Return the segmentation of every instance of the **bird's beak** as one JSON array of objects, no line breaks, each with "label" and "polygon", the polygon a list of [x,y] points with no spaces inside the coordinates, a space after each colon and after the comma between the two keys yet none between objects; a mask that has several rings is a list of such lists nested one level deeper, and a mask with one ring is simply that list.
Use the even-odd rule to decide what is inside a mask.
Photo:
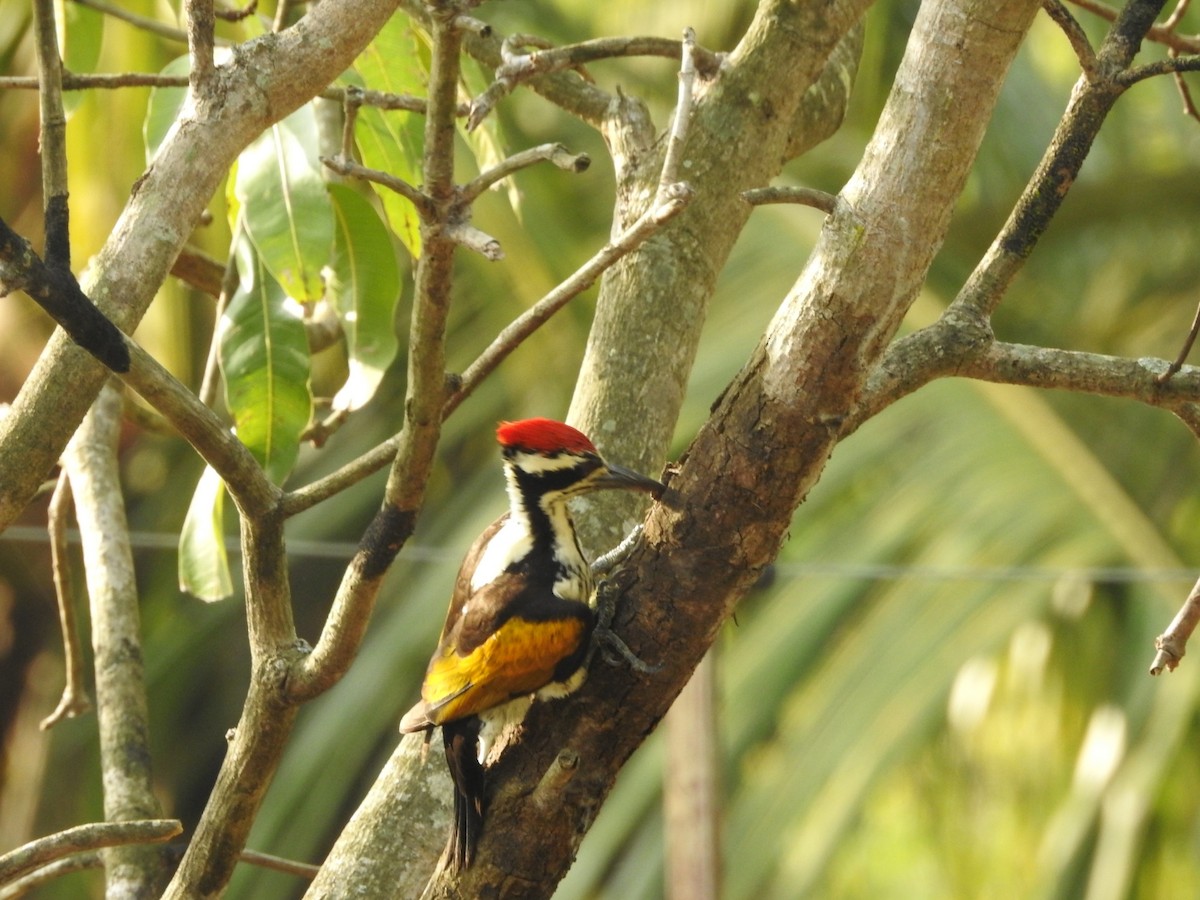
[{"label": "bird's beak", "polygon": [[595,489],[619,489],[634,490],[646,492],[658,499],[665,490],[665,485],[656,480],[621,466],[609,464],[605,464],[604,469],[591,482],[591,486]]}]

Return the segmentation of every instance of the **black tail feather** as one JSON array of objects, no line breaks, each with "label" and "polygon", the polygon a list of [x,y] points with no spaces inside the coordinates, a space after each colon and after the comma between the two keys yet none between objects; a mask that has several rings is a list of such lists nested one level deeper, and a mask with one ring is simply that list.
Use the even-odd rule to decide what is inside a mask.
[{"label": "black tail feather", "polygon": [[448,767],[455,786],[454,811],[447,851],[447,855],[452,866],[457,870],[466,869],[472,862],[483,819],[484,791],[484,770],[478,758],[479,719],[472,717],[443,725],[443,736]]}]

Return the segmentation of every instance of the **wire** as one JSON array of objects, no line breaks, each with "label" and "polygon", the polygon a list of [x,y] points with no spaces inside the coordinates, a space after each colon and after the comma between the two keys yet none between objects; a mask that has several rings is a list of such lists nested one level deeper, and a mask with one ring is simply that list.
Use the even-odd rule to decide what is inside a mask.
[{"label": "wire", "polygon": [[[1056,582],[1066,577],[1093,583],[1194,583],[1197,579],[1198,571],[1190,569],[1144,569],[1129,567],[972,566],[803,561],[781,561],[772,566],[776,577],[799,578],[831,578],[862,581],[899,581],[903,580],[1013,582]],[[358,548],[356,543],[300,539],[287,539],[288,555],[305,558],[348,561]],[[461,560],[461,551],[421,544],[407,544],[402,553],[407,560],[431,564],[456,563]],[[137,550],[175,552],[178,546],[178,533],[135,531],[130,533],[130,543]],[[47,530],[34,526],[12,526],[0,535],[0,543],[48,544]],[[238,541],[231,537],[226,539],[226,548],[232,555],[240,552]],[[81,536],[76,528],[67,531],[69,543],[78,544]]]}]

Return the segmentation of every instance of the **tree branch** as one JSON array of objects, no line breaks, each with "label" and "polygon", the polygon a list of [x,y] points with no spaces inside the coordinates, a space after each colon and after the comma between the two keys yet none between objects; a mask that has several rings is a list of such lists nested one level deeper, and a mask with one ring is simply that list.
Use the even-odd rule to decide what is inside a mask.
[{"label": "tree branch", "polygon": [[1090,81],[1100,77],[1099,63],[1095,51],[1082,27],[1059,0],[1043,0],[1043,8],[1063,31],[1075,52],[1085,75]]},{"label": "tree branch", "polygon": [[669,189],[634,223],[602,248],[582,266],[502,330],[489,346],[463,373],[455,389],[446,400],[443,416],[447,417],[523,342],[572,299],[590,287],[610,267],[627,254],[634,251],[686,207],[692,195],[687,184],[678,183]]},{"label": "tree branch", "polygon": [[[105,817],[110,821],[158,819],[163,813],[154,793],[149,743],[150,733],[142,656],[137,586],[116,456],[122,405],[120,394],[110,385],[103,390],[64,454],[64,468],[71,481],[81,539],[89,598]],[[111,852],[106,860],[106,884],[110,895],[149,896],[159,893],[169,874],[166,857],[154,847],[133,845]]]},{"label": "tree branch", "polygon": [[[1162,25],[1151,25],[1144,34],[1149,39],[1180,53],[1200,53],[1200,39],[1177,34],[1172,24],[1169,28],[1166,23]],[[1075,5],[1092,13],[1110,22],[1116,22],[1122,11],[1098,0],[1070,0]],[[1162,3],[1156,5],[1161,9]]]},{"label": "tree branch", "polygon": [[207,95],[213,90],[215,74],[214,54],[215,42],[215,21],[213,0],[186,0],[185,8],[190,65],[189,80],[192,91],[199,96]]},{"label": "tree branch", "polygon": [[1126,87],[1121,75],[1128,70],[1142,38],[1153,21],[1162,0],[1135,0],[1128,4],[1106,36],[1097,55],[1097,71],[1091,77],[1085,76],[1078,82],[1047,150],[1001,231],[954,301],[953,307],[968,310],[970,315],[986,318],[992,314],[1070,190],[1106,117]]},{"label": "tree branch", "polygon": [[386,172],[368,168],[348,158],[338,157],[321,157],[321,162],[331,170],[344,176],[359,178],[379,185],[395,192],[412,202],[422,219],[433,215],[433,207],[431,199],[420,189]]},{"label": "tree branch", "polygon": [[30,842],[0,857],[0,886],[4,886],[26,873],[68,855],[97,849],[129,844],[161,842],[171,839],[182,832],[182,824],[177,820],[161,820],[106,822],[81,825]]},{"label": "tree branch", "polygon": [[1191,591],[1165,632],[1156,639],[1156,654],[1149,670],[1151,675],[1161,674],[1164,670],[1173,671],[1180,663],[1186,652],[1186,645],[1200,620],[1200,580]]},{"label": "tree branch", "polygon": [[456,242],[448,232],[458,211],[453,173],[456,103],[463,32],[453,9],[436,8],[430,18],[433,43],[423,157],[424,192],[431,205],[430,215],[421,217],[422,254],[416,269],[416,288],[410,327],[404,426],[396,438],[396,449],[385,491],[382,507],[369,527],[341,582],[317,645],[296,667],[287,685],[291,699],[305,700],[326,690],[342,677],[356,654],[366,630],[382,578],[414,528],[439,439],[445,393],[445,331]]},{"label": "tree branch", "polygon": [[837,197],[826,192],[806,187],[780,186],[772,186],[747,190],[741,195],[751,206],[785,203],[809,206],[829,214],[833,212]]},{"label": "tree branch", "polygon": [[62,696],[55,710],[40,722],[41,730],[47,730],[64,719],[76,717],[92,708],[84,683],[84,661],[77,626],[74,597],[71,588],[70,565],[67,544],[67,525],[72,506],[72,495],[69,478],[64,471],[59,476],[50,503],[48,513],[52,571],[63,641],[65,665],[65,684]]},{"label": "tree branch", "polygon": [[471,204],[488,189],[503,179],[525,168],[547,161],[562,170],[577,173],[585,172],[592,162],[586,153],[572,154],[560,143],[547,143],[513,154],[478,176],[459,190],[459,203],[464,204]]},{"label": "tree branch", "polygon": [[[509,94],[518,85],[537,77],[579,68],[588,63],[606,59],[636,56],[656,56],[680,60],[683,48],[682,42],[654,37],[620,37],[600,38],[556,48],[547,47],[542,40],[526,35],[513,35],[501,41],[489,35],[492,40],[480,45],[494,48],[499,64],[492,66],[495,70],[494,81],[485,92],[472,101],[467,126],[469,130],[477,127],[501,99]],[[693,47],[696,69],[706,78],[715,77],[720,66],[721,55]],[[530,53],[519,53],[519,48],[532,45],[542,48]],[[589,103],[595,103],[595,97],[589,97]]]}]

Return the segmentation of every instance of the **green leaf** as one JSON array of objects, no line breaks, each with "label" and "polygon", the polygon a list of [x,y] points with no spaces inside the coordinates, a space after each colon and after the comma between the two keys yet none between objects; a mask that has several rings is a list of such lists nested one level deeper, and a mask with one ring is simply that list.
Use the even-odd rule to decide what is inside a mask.
[{"label": "green leaf", "polygon": [[[70,3],[60,0],[56,4],[55,19],[58,26],[58,41],[65,68],[74,73],[89,73],[95,71],[100,55],[104,29],[105,15],[78,3]],[[68,118],[86,98],[86,91],[66,91],[63,96],[64,111]]]},{"label": "green leaf", "polygon": [[[146,160],[149,164],[156,155],[160,146],[175,123],[186,98],[187,89],[180,87],[156,87],[151,90],[143,126],[143,136],[146,152]],[[190,68],[189,57],[183,56],[169,62],[161,71],[161,75],[186,75]],[[77,3],[70,6],[77,7]]]},{"label": "green leaf", "polygon": [[236,247],[240,278],[239,286],[227,307],[222,320],[220,339],[220,361],[226,389],[226,403],[234,418],[238,436],[262,464],[271,478],[280,484],[294,465],[299,449],[299,439],[311,416],[310,359],[306,335],[299,307],[270,274],[249,240],[243,238]]},{"label": "green leaf", "polygon": [[346,339],[350,376],[332,400],[332,409],[352,411],[364,405],[373,395],[387,367],[395,357],[398,345],[393,325],[394,312],[400,291],[400,272],[390,234],[374,208],[365,198],[348,187],[331,183],[329,190],[333,201],[336,225],[335,248],[327,294],[341,321]]},{"label": "green leaf", "polygon": [[290,296],[305,302],[314,302],[324,296],[321,269],[327,264],[332,248],[334,227],[330,200],[326,191],[317,154],[317,123],[312,106],[304,106],[287,118],[268,129],[239,155],[234,191],[242,207],[245,225],[263,263]]},{"label": "green leaf", "polygon": [[[364,88],[387,92],[423,96],[427,89],[427,73],[417,32],[407,17],[396,14],[357,59],[347,81],[356,82],[352,74],[357,73]],[[367,167],[383,171],[414,185],[420,185],[424,117],[404,111],[383,111],[369,107],[359,109],[356,139],[363,162]],[[381,196],[392,229],[414,258],[420,255],[419,220],[415,209],[409,201],[393,191],[382,191]]]},{"label": "green leaf", "polygon": [[224,538],[223,519],[225,491],[224,484],[214,469],[206,467],[194,492],[182,529],[179,546],[178,573],[180,589],[208,603],[228,598],[234,590]]}]

